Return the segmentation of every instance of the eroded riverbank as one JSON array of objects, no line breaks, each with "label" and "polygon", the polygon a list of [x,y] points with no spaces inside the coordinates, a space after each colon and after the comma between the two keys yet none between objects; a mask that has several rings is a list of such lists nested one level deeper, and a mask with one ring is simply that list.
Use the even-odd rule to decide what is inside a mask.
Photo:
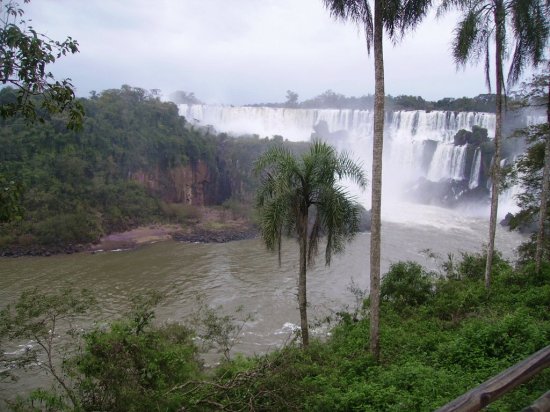
[{"label": "eroded riverbank", "polygon": [[241,216],[235,216],[225,210],[218,208],[209,208],[205,207],[198,210],[198,217],[181,224],[167,224],[155,223],[134,228],[127,231],[107,234],[101,237],[96,244],[58,245],[11,245],[0,248],[0,257],[47,256],[87,252],[117,251],[133,249],[150,244],[168,240],[174,240],[182,242],[203,243],[220,243],[255,238],[259,232],[251,220]]}]

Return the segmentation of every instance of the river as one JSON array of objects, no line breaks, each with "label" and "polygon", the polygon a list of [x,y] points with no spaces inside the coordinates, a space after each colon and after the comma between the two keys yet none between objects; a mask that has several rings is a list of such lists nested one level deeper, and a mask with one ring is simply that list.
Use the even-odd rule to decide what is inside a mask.
[{"label": "river", "polygon": [[[280,268],[276,254],[267,252],[259,239],[254,239],[221,244],[194,244],[165,241],[132,250],[92,254],[88,253],[47,257],[11,258],[0,259],[0,308],[14,300],[23,289],[36,286],[45,292],[53,291],[70,282],[76,286],[93,290],[99,301],[100,312],[91,315],[101,321],[113,320],[126,310],[127,296],[152,289],[166,293],[169,297],[157,308],[157,321],[182,321],[196,309],[196,296],[201,295],[210,306],[223,306],[225,313],[233,313],[238,306],[243,306],[243,313],[252,314],[254,319],[245,325],[235,350],[246,354],[263,353],[279,346],[285,341],[298,321],[296,286],[298,265],[297,244],[292,240],[285,241],[282,248],[283,260]],[[451,252],[458,257],[462,251],[478,252],[487,239],[487,218],[467,216],[462,213],[434,207],[400,203],[393,208],[388,207],[384,216],[382,240],[382,270],[386,271],[391,263],[400,260],[413,260],[436,270],[443,261],[428,257],[424,250],[428,249],[444,258]],[[308,297],[310,304],[310,319],[314,321],[355,301],[349,287],[353,280],[362,289],[368,288],[369,247],[370,233],[362,233],[348,245],[344,253],[334,256],[331,267],[326,267],[321,254],[308,273]],[[516,233],[511,233],[498,227],[496,246],[508,258],[514,258],[514,249],[524,238]]]}]

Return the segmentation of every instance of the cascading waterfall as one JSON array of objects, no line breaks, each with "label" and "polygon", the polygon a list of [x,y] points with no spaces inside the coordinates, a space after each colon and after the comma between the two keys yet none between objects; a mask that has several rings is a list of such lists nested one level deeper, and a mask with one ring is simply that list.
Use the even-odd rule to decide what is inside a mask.
[{"label": "cascading waterfall", "polygon": [[[461,129],[471,130],[474,125],[486,128],[491,139],[494,135],[495,115],[486,113],[437,111],[398,111],[386,113],[384,159],[384,180],[391,183],[385,187],[387,191],[398,193],[411,184],[415,179],[424,178],[434,182],[449,180],[465,181],[466,186],[474,187],[479,184],[481,162],[479,150],[476,150],[475,158],[471,166],[467,167],[468,144],[455,145],[454,136]],[[314,131],[340,150],[347,150],[363,162],[365,170],[369,171],[372,153],[373,110],[329,109],[301,109],[254,107],[240,107],[213,105],[187,105],[183,104],[179,106],[180,114],[192,123],[204,126],[212,126],[218,131],[237,135],[256,134],[262,137],[278,135],[292,141],[308,141]]]},{"label": "cascading waterfall", "polygon": [[429,180],[438,181],[445,179],[463,180],[465,176],[464,170],[465,168],[465,157],[467,148],[465,145],[456,147],[454,145],[444,143],[438,145],[433,157],[427,177]]},{"label": "cascading waterfall", "polygon": [[479,148],[478,147],[475,151],[471,170],[470,175],[469,186],[468,184],[470,190],[477,188],[479,184],[479,180],[481,161],[481,152]]}]

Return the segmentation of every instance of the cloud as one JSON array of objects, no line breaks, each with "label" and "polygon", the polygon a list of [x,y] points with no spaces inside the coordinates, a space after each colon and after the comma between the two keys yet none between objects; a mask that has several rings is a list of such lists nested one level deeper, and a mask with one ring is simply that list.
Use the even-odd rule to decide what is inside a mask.
[{"label": "cloud", "polygon": [[[296,90],[304,99],[330,89],[350,95],[373,93],[373,76],[372,58],[368,58],[362,32],[352,25],[335,22],[324,8],[320,0],[184,0],[158,0],[154,2],[141,0],[101,0],[89,1],[59,0],[36,0],[27,5],[28,13],[37,29],[56,39],[61,39],[69,34],[80,42],[80,55],[66,57],[54,66],[56,75],[71,77],[83,96],[90,91],[118,87],[124,83],[149,89],[159,88],[168,93],[178,89],[191,91],[204,100],[236,104],[283,100],[287,89]],[[431,99],[446,96],[476,95],[485,91],[481,69],[470,69],[457,73],[449,53],[449,45],[454,21],[452,17],[435,22],[432,18],[394,48],[388,41],[385,46],[386,91],[392,94],[417,94]]]}]

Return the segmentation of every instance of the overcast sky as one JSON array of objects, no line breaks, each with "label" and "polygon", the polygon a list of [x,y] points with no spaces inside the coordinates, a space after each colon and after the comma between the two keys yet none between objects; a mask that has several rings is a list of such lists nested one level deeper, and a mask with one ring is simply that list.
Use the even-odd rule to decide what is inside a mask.
[{"label": "overcast sky", "polygon": [[[161,89],[166,95],[176,90],[193,91],[201,100],[211,103],[237,104],[284,101],[287,89],[295,90],[303,101],[328,89],[344,94],[357,96],[374,92],[373,58],[367,55],[363,33],[355,26],[334,21],[319,0],[34,0],[24,7],[35,29],[59,41],[69,35],[80,42],[80,53],[60,59],[53,70],[57,77],[71,77],[80,96],[87,96],[91,90],[100,91],[109,88],[118,88],[123,84],[150,89]],[[385,43],[385,66],[386,94],[396,95],[403,94],[419,95],[431,100],[447,97],[473,96],[487,92],[481,66],[457,70],[450,56],[450,43],[457,16],[449,16],[443,19],[428,18],[418,29],[397,45]]]}]

